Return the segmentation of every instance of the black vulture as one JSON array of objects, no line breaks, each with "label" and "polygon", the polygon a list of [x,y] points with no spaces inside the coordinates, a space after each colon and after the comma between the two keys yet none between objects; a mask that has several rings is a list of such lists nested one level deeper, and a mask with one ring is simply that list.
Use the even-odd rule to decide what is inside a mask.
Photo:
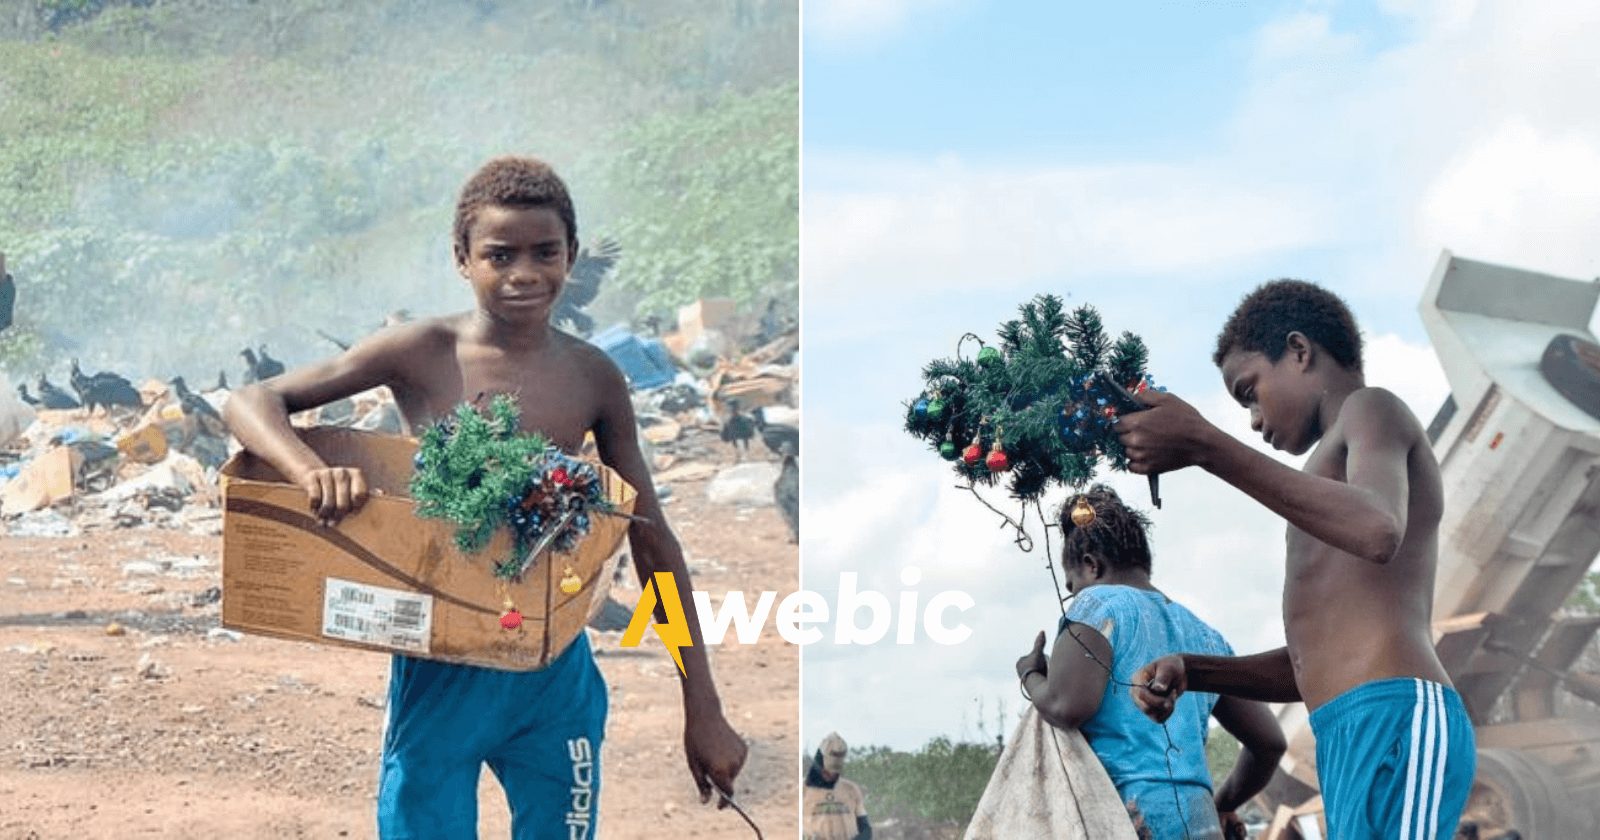
[{"label": "black vulture", "polygon": [[79,401],[66,392],[48,381],[44,374],[40,374],[36,383],[36,389],[39,393],[39,399],[44,408],[57,410],[66,409],[73,409],[81,407]]},{"label": "black vulture", "polygon": [[98,372],[91,376],[83,374],[75,357],[71,362],[70,383],[85,408],[92,412],[98,406],[107,407],[120,406],[143,409],[143,401],[139,393],[127,379],[113,372]]},{"label": "black vulture", "polygon": [[243,381],[246,384],[251,384],[257,382],[258,378],[257,374],[259,362],[254,351],[248,347],[239,352],[245,363],[245,370]]},{"label": "black vulture", "polygon": [[0,332],[13,324],[14,318],[15,303],[17,294],[16,287],[12,276],[0,270]]},{"label": "black vulture", "polygon": [[752,419],[761,436],[764,443],[771,451],[781,456],[785,445],[790,446],[793,452],[798,456],[799,446],[799,432],[796,427],[784,424],[767,423],[762,407],[757,407],[752,413]]},{"label": "black vulture", "polygon": [[786,441],[781,447],[783,459],[779,474],[774,486],[774,496],[776,504],[784,520],[791,532],[791,541],[798,543],[799,531],[799,469],[797,459],[792,448]]},{"label": "black vulture", "polygon": [[259,380],[265,380],[283,374],[286,368],[281,362],[269,356],[265,344],[259,347],[259,357],[256,369],[256,373]]},{"label": "black vulture", "polygon": [[608,238],[601,238],[595,245],[583,247],[553,308],[551,322],[559,327],[570,323],[572,331],[584,338],[593,333],[594,321],[588,314],[582,311],[598,297],[602,283],[620,258],[621,249],[619,244]]},{"label": "black vulture", "polygon": [[748,455],[749,441],[756,435],[757,425],[751,416],[740,413],[738,400],[728,400],[727,405],[729,413],[723,424],[720,434],[722,440],[732,445],[737,461],[741,458],[741,452]]}]

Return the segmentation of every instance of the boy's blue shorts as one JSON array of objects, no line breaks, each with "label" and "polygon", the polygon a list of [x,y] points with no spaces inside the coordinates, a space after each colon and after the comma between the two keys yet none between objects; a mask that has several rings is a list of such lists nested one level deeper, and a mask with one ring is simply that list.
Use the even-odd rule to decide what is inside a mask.
[{"label": "boy's blue shorts", "polygon": [[1474,733],[1466,710],[1455,689],[1415,677],[1372,681],[1348,690],[1309,715],[1316,741],[1317,768],[1330,840],[1370,840],[1377,837],[1404,840],[1449,840],[1453,835],[1474,779],[1476,760]]},{"label": "boy's blue shorts", "polygon": [[529,672],[506,671],[395,656],[392,664],[378,794],[378,828],[383,840],[445,840],[477,837],[477,792],[481,765],[487,762],[508,795],[514,840],[588,840],[595,837],[600,785],[600,749],[608,706],[607,689],[584,632],[545,669]]}]

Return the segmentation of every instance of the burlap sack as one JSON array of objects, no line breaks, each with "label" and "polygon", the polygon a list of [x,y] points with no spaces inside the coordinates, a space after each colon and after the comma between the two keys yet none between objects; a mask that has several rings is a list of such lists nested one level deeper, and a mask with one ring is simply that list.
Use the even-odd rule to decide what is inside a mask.
[{"label": "burlap sack", "polygon": [[1018,724],[993,773],[964,836],[968,840],[1138,840],[1126,808],[1102,765],[1078,730],[1059,730],[1043,721],[1030,705]]}]

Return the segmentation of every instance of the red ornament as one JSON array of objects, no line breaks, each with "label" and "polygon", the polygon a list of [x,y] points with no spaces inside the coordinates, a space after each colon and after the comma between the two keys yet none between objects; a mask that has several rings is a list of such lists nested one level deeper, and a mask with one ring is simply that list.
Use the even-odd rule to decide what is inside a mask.
[{"label": "red ornament", "polygon": [[1111,406],[1106,406],[1103,410],[1104,416],[1108,419],[1115,418],[1117,415],[1116,409]]},{"label": "red ornament", "polygon": [[996,446],[989,454],[986,460],[986,466],[992,472],[1003,472],[1009,469],[1009,459],[1005,452]]},{"label": "red ornament", "polygon": [[564,487],[571,483],[571,479],[567,470],[565,467],[558,467],[551,474],[552,479],[556,485]]},{"label": "red ornament", "polygon": [[963,462],[969,466],[974,466],[979,462],[982,457],[982,452],[981,448],[977,443],[973,443],[966,448],[963,453]]},{"label": "red ornament", "polygon": [[513,608],[502,614],[499,620],[500,625],[503,629],[508,631],[518,629],[522,623],[522,616],[520,612]]}]

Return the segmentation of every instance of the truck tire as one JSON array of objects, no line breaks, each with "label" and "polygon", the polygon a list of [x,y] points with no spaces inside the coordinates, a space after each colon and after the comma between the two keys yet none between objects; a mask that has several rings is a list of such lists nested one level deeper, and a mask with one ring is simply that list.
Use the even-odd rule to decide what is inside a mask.
[{"label": "truck tire", "polygon": [[1574,335],[1566,334],[1554,337],[1549,343],[1541,359],[1539,367],[1546,381],[1557,391],[1592,417],[1600,418],[1600,345]]},{"label": "truck tire", "polygon": [[1497,837],[1512,829],[1525,838],[1574,838],[1586,836],[1583,821],[1583,811],[1573,802],[1566,785],[1549,765],[1529,753],[1510,749],[1486,748],[1477,750],[1477,770],[1462,821],[1477,823],[1480,837]]}]

